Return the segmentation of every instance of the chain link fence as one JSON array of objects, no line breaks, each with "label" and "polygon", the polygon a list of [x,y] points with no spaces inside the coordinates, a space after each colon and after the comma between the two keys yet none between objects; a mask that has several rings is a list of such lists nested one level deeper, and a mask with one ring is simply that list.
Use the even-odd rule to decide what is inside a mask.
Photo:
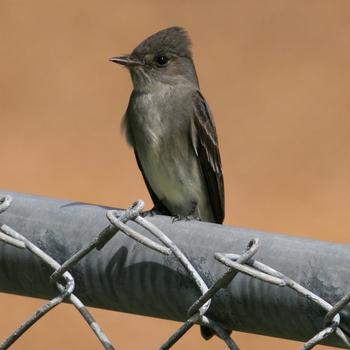
[{"label": "chain link fence", "polygon": [[[195,284],[200,292],[200,297],[194,300],[187,310],[187,320],[161,345],[160,349],[170,349],[193,325],[198,325],[208,328],[218,337],[223,340],[229,349],[235,350],[240,349],[223,323],[207,315],[213,298],[218,296],[219,291],[224,291],[234,280],[237,275],[242,274],[283,289],[291,289],[323,311],[323,327],[308,340],[304,344],[301,349],[305,350],[313,348],[332,335],[337,337],[341,342],[341,347],[350,349],[350,338],[342,326],[340,313],[350,301],[350,293],[345,294],[334,306],[307,288],[275,269],[255,259],[254,255],[258,252],[260,243],[258,238],[249,239],[246,249],[239,254],[235,254],[228,252],[217,252],[213,255],[216,261],[224,265],[227,269],[209,286],[191,261],[191,256],[187,257],[177,245],[160,229],[148,220],[142,212],[144,205],[143,201],[138,201],[121,214],[115,210],[106,210],[106,214],[110,224],[97,234],[93,240],[61,264],[50,255],[13,228],[4,223],[0,228],[0,241],[21,250],[26,250],[38,257],[53,271],[46,283],[54,284],[57,290],[57,295],[39,309],[2,342],[0,349],[7,349],[33,325],[37,322],[47,313],[64,301],[69,301],[78,311],[98,338],[103,348],[108,349],[115,349],[101,328],[80,299],[74,293],[76,282],[71,269],[92,252],[101,251],[116,234],[123,234],[147,248],[166,257],[174,257]],[[0,199],[0,214],[4,212],[10,207],[13,200],[8,194]],[[126,224],[131,221],[144,230],[148,231],[153,239]]]}]

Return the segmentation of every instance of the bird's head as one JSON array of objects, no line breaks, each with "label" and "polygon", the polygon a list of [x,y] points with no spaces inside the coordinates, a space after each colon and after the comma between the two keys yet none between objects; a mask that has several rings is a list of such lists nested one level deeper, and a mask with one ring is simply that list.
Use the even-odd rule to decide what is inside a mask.
[{"label": "bird's head", "polygon": [[143,91],[144,90],[150,90],[158,84],[168,84],[172,85],[181,84],[189,84],[198,85],[197,75],[193,64],[190,39],[187,33],[183,28],[177,27],[170,27],[154,34],[143,41],[129,55],[114,57],[110,61],[126,66],[130,72],[135,90]]}]

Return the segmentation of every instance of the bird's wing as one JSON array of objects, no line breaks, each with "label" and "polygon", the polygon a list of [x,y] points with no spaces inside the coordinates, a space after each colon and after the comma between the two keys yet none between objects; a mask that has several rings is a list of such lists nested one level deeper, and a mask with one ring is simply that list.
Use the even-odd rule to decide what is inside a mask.
[{"label": "bird's wing", "polygon": [[217,136],[214,121],[209,108],[204,98],[199,91],[196,91],[193,96],[194,113],[191,128],[191,135],[192,143],[199,161],[206,184],[213,213],[217,223],[222,223],[224,219],[224,184]]},{"label": "bird's wing", "polygon": [[171,213],[169,211],[163,204],[159,199],[153,190],[148,182],[142,167],[142,165],[139,159],[136,149],[134,149],[134,151],[137,163],[139,168],[141,172],[145,183],[151,197],[154,204],[154,209],[152,210],[156,210],[159,213],[165,215],[169,215],[170,217]]}]

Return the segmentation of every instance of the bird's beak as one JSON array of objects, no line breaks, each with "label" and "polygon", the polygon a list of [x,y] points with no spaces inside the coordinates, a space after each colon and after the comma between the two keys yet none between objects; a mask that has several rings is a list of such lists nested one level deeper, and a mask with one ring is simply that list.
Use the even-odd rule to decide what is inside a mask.
[{"label": "bird's beak", "polygon": [[110,58],[110,61],[116,63],[127,66],[133,66],[142,65],[143,63],[143,62],[135,58],[128,55],[126,56],[122,56],[114,57]]}]

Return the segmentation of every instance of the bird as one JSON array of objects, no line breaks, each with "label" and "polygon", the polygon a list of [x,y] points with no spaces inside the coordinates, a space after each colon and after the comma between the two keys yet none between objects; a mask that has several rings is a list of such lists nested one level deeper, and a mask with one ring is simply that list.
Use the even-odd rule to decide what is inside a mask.
[{"label": "bird", "polygon": [[[127,141],[133,148],[137,163],[154,204],[153,212],[171,216],[182,219],[194,218],[203,221],[222,224],[225,216],[224,201],[224,181],[215,122],[209,106],[201,92],[192,54],[190,37],[184,28],[174,26],[160,31],[145,39],[128,55],[112,57],[111,61],[126,67],[130,71],[133,87],[127,109],[122,121],[122,129],[126,135]],[[201,333],[204,339],[210,339],[214,334],[208,327],[201,327]]]},{"label": "bird", "polygon": [[127,109],[122,121],[122,129],[126,135],[127,141],[133,148],[137,163],[154,204],[152,212],[171,216],[182,219],[191,218],[214,223],[222,224],[225,216],[224,201],[224,182],[217,134],[214,119],[208,104],[201,92],[191,50],[192,44],[187,32],[183,27],[174,26],[160,31],[145,39],[128,55],[112,57],[110,61],[124,66],[130,71],[133,87]]}]

